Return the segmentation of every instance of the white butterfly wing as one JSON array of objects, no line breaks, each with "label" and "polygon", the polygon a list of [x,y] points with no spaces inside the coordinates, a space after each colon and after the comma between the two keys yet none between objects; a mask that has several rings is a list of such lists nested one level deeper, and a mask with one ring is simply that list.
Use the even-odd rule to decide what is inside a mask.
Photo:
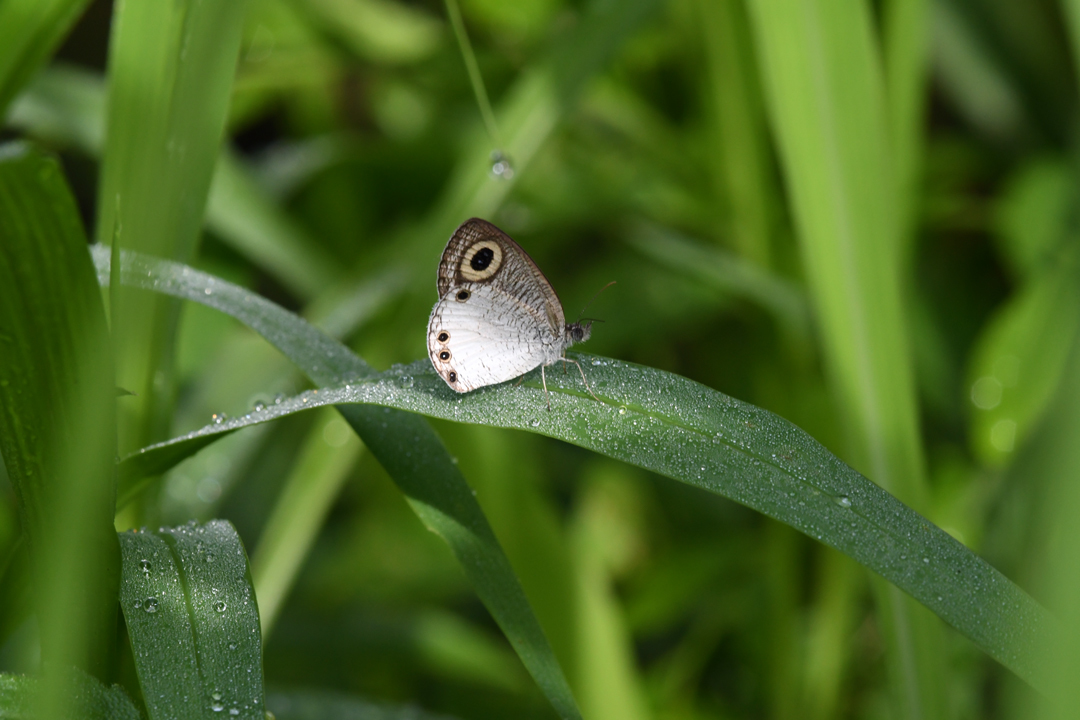
[{"label": "white butterfly wing", "polygon": [[[491,285],[470,283],[450,290],[434,307],[428,324],[428,349],[433,365],[450,387],[459,392],[467,392],[477,388],[510,380],[531,370],[559,351],[554,347],[558,340],[552,333],[546,319],[534,317],[535,311]],[[469,295],[465,301],[457,299],[462,291]]]}]

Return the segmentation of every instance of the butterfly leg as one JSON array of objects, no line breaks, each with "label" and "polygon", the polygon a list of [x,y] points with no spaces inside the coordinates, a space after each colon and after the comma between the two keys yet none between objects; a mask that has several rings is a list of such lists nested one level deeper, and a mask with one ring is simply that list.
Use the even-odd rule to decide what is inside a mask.
[{"label": "butterfly leg", "polygon": [[[593,392],[586,379],[580,363],[576,360],[563,357],[559,359],[566,363],[572,363],[576,365],[582,378],[584,384],[589,394],[598,402],[602,402]],[[565,370],[565,363],[564,368]]]},{"label": "butterfly leg", "polygon": [[542,382],[546,400],[547,400],[547,410],[550,411],[550,397],[546,385],[546,378],[544,369],[544,365],[541,365]]}]

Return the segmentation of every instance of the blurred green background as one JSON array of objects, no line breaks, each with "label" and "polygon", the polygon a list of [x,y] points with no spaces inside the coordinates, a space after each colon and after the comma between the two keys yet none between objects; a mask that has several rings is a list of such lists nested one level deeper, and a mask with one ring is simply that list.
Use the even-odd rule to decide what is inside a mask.
[{"label": "blurred green background", "polygon": [[[1065,0],[958,0],[855,2],[461,0],[461,11],[496,118],[487,130],[444,4],[427,0],[250,0],[204,228],[197,246],[174,257],[248,287],[315,321],[380,369],[422,357],[440,253],[454,226],[474,214],[495,222],[524,246],[554,285],[571,321],[600,287],[617,280],[587,311],[598,323],[585,350],[680,374],[788,418],[1046,602],[1056,481],[1080,476],[1076,462],[1040,440],[1078,409],[1062,399],[1077,384],[1074,347],[1080,322],[1076,41],[1080,4]],[[888,645],[868,573],[844,556],[738,505],[558,442],[522,433],[434,421],[506,548],[588,718],[911,718],[890,693]],[[224,517],[235,524],[251,555],[263,618],[267,687],[331,691],[468,718],[554,717],[440,540],[422,527],[401,494],[337,416],[327,410],[230,435],[172,471],[117,516],[118,530]],[[880,249],[898,308],[849,307],[853,316],[901,340],[889,347],[912,387],[911,487],[881,481],[879,468],[849,397],[842,342],[845,300],[829,301],[830,271],[846,277],[821,249],[829,224],[814,219],[814,191],[847,187],[877,198],[823,196],[871,208],[854,241]],[[121,422],[121,453],[203,426],[216,414],[235,415],[302,387],[288,364],[252,332],[204,306],[182,306],[154,423]],[[97,0],[86,5],[48,64],[11,102],[2,138],[30,137],[59,154],[91,235],[110,240],[99,177],[113,3]],[[803,19],[823,37],[857,38],[809,75],[840,91],[830,123],[858,162],[864,140],[883,154],[846,185],[816,187],[815,124],[799,114],[819,88],[787,73],[783,12],[814,6]],[[941,697],[930,717],[1025,718],[1031,692],[957,634],[940,628]],[[324,491],[311,515],[313,544],[297,546],[297,575],[262,595],[259,540],[291,486],[315,476]],[[29,672],[37,662],[37,639],[23,587],[0,588],[0,671]],[[0,558],[19,533],[13,494],[0,478]],[[495,174],[497,152],[513,170]]]}]

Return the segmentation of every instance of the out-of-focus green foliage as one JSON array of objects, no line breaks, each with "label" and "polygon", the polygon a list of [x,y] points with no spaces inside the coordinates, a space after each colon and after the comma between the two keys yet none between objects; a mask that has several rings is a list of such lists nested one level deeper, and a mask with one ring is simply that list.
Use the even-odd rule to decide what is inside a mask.
[{"label": "out-of-focus green foliage", "polygon": [[116,431],[112,358],[104,308],[85,249],[86,242],[73,201],[57,161],[21,143],[13,143],[0,150],[0,335],[4,362],[0,367],[0,447],[18,506],[23,542],[28,556],[42,654],[47,660],[37,710],[44,717],[62,717],[71,707],[74,678],[66,671],[71,665],[104,679],[110,676],[114,653],[120,556],[114,532]]},{"label": "out-of-focus green foliage", "polygon": [[[680,375],[783,417],[906,502],[1034,596],[1075,633],[1075,483],[1080,467],[1068,440],[1075,425],[1080,301],[1080,172],[1076,151],[1080,10],[1077,0],[573,0],[460,0],[460,9],[492,107],[499,138],[489,137],[445,5],[431,0],[269,0],[157,3],[0,0],[0,110],[5,140],[27,138],[57,154],[84,221],[99,240],[182,260],[288,307],[347,344],[377,372],[422,358],[439,254],[452,228],[473,214],[496,222],[526,248],[557,289],[571,320],[604,284],[616,280],[586,311],[596,322],[587,351]],[[736,503],[530,431],[568,438],[574,417],[549,414],[529,379],[516,398],[518,430],[398,416],[368,405],[363,449],[340,418],[305,412],[236,432],[141,485],[123,485],[116,529],[228,519],[253,559],[251,584],[264,602],[266,706],[280,717],[404,717],[413,705],[430,718],[550,717],[562,673],[584,718],[1032,718],[1036,694],[977,648],[838,552]],[[123,452],[265,406],[308,387],[294,367],[248,328],[207,306],[105,286],[119,372],[114,388]],[[20,536],[18,459],[7,446],[0,476],[0,673],[36,673],[45,632],[32,618],[34,559]],[[135,628],[121,628],[103,687],[118,681],[144,714],[151,707],[135,668]],[[1060,690],[1045,717],[1072,717],[1077,693],[1067,674],[1034,683]],[[519,588],[512,611],[494,604],[483,582],[492,564]],[[460,505],[423,504],[433,477],[448,483]],[[62,323],[42,319],[33,326],[52,339]]]}]

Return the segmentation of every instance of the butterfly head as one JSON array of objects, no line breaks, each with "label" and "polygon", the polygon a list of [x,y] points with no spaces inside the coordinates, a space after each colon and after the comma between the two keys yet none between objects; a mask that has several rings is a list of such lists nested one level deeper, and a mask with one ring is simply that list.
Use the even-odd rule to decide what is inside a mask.
[{"label": "butterfly head", "polygon": [[586,321],[566,324],[565,337],[567,347],[577,343],[581,343],[587,341],[591,334],[591,320],[584,320]]}]

